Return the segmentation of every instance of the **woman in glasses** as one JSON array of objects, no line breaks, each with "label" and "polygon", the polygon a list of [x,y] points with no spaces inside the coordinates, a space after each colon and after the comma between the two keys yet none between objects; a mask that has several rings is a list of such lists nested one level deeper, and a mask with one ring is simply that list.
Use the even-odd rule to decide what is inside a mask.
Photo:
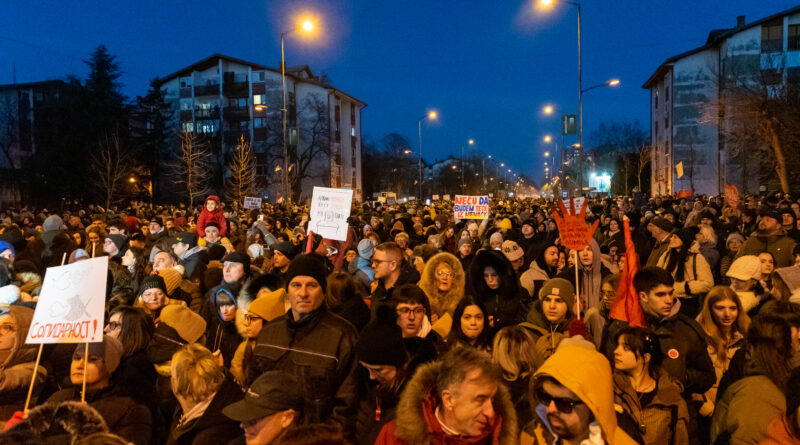
[{"label": "woman in glasses", "polygon": [[433,323],[446,313],[453,315],[456,305],[464,297],[465,274],[460,262],[455,256],[446,252],[435,255],[426,263],[421,275],[418,285],[426,294],[430,303]]},{"label": "woman in glasses", "polygon": [[[633,421],[627,429],[637,428],[633,431],[626,431],[633,437],[641,437],[644,445],[657,445],[688,444],[689,440],[687,427],[689,419],[687,406],[681,395],[682,388],[679,382],[669,374],[661,370],[659,366],[663,358],[658,338],[652,331],[637,327],[627,327],[618,333],[616,337],[617,346],[614,352],[614,391],[615,405],[621,407],[624,415]],[[621,422],[621,427],[626,428],[626,422]]]},{"label": "woman in glasses", "polygon": [[257,376],[251,376],[249,372],[253,359],[253,351],[258,335],[265,324],[283,313],[285,292],[282,287],[275,291],[270,291],[265,288],[248,306],[243,318],[244,335],[245,340],[240,343],[235,352],[231,362],[230,371],[237,382],[244,387],[248,387]]},{"label": "woman in glasses", "polygon": [[452,349],[459,345],[473,347],[483,351],[489,351],[491,348],[492,334],[486,310],[481,302],[477,299],[469,295],[467,295],[459,302],[454,311],[453,318],[453,323],[446,340],[447,348]]}]

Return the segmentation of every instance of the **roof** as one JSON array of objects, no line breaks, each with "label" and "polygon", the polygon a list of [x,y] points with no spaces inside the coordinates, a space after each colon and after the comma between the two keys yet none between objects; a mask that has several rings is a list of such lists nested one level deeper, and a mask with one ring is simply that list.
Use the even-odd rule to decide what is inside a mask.
[{"label": "roof", "polygon": [[19,89],[29,89],[39,87],[49,87],[58,86],[66,84],[63,80],[47,80],[45,81],[39,81],[22,83],[18,83],[6,84],[0,85],[0,91],[3,91]]},{"label": "roof", "polygon": [[786,10],[755,21],[740,27],[738,26],[726,29],[719,29],[711,31],[704,45],[669,58],[664,61],[641,87],[645,89],[650,89],[651,85],[660,79],[671,67],[673,63],[681,59],[701,52],[713,48],[717,48],[722,41],[735,34],[754,27],[759,26],[764,23],[784,16],[800,12],[800,6],[796,6]]}]

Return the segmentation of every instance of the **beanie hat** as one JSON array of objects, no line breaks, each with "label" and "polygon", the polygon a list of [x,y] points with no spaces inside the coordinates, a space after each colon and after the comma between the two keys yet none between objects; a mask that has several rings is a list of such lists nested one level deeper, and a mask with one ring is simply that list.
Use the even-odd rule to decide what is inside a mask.
[{"label": "beanie hat", "polygon": [[674,229],[673,224],[669,220],[662,216],[658,216],[653,219],[650,223],[658,227],[662,230],[666,232],[672,232]]},{"label": "beanie hat", "polygon": [[165,295],[169,295],[164,279],[158,275],[148,275],[143,279],[138,291],[138,295],[141,296],[143,292],[149,289],[156,288],[160,289]]},{"label": "beanie hat", "polygon": [[408,242],[410,238],[409,239],[409,235],[406,232],[402,231],[397,233],[396,234],[394,238],[394,239],[396,243],[400,240],[405,240],[403,241]]},{"label": "beanie hat", "polygon": [[294,277],[299,276],[308,276],[314,278],[320,285],[324,289],[328,288],[326,280],[327,273],[325,265],[320,256],[313,254],[303,254],[294,258],[290,264],[286,273],[285,280],[287,289]]},{"label": "beanie hat", "polygon": [[196,235],[192,232],[184,232],[180,233],[176,235],[173,241],[173,245],[174,244],[180,243],[189,245],[190,248],[197,246],[197,239]]},{"label": "beanie hat", "polygon": [[157,274],[162,278],[165,285],[166,292],[164,293],[167,295],[171,295],[179,286],[182,280],[182,274],[173,268],[165,268],[158,271]]},{"label": "beanie hat", "polygon": [[247,309],[248,314],[253,314],[267,321],[270,321],[282,315],[286,312],[284,302],[286,294],[285,289],[281,288],[271,292],[265,290],[259,291],[257,298],[250,303]]},{"label": "beanie hat", "polygon": [[492,243],[503,242],[503,237],[501,233],[499,232],[494,232],[490,237],[490,244]]},{"label": "beanie hat", "polygon": [[745,281],[752,279],[756,279],[757,280],[761,278],[761,263],[758,257],[754,255],[743,255],[735,260],[731,265],[726,275],[726,276]]},{"label": "beanie hat", "polygon": [[394,311],[391,305],[383,305],[378,308],[375,320],[366,325],[363,329],[356,345],[356,351],[358,360],[370,365],[388,365],[400,368],[408,361],[408,354],[404,345],[401,328],[396,324]]},{"label": "beanie hat", "polygon": [[207,222],[204,228],[213,227],[218,228],[216,229],[220,230],[220,226],[217,222],[213,221]]},{"label": "beanie hat", "polygon": [[737,232],[732,232],[734,233],[729,234],[726,240],[726,245],[732,240],[737,239],[742,243],[744,243],[744,238],[741,234]]},{"label": "beanie hat", "polygon": [[295,257],[296,251],[295,246],[289,241],[283,241],[272,246],[272,249],[279,252],[291,260]]},{"label": "beanie hat", "polygon": [[57,215],[51,215],[47,217],[42,225],[42,231],[48,231],[59,230],[63,228],[63,220]]},{"label": "beanie hat", "polygon": [[[78,248],[80,249],[76,249],[69,255],[68,264],[72,264],[76,262],[81,260],[85,260],[89,259],[89,255],[85,250]],[[0,249],[1,253],[2,249]]]},{"label": "beanie hat", "polygon": [[[105,335],[104,334],[102,342],[89,343],[89,354],[103,357],[106,368],[109,374],[112,374],[118,367],[121,361],[124,351],[122,343],[116,338]],[[79,343],[74,351],[83,354],[85,351],[86,345],[83,343]]]},{"label": "beanie hat", "polygon": [[118,234],[107,235],[107,239],[110,239],[119,251],[121,252],[124,250],[124,246],[126,241],[126,237],[124,235]]},{"label": "beanie hat", "polygon": [[789,267],[786,267],[775,269],[775,271],[788,288],[790,292],[794,292],[795,290],[800,289],[800,266],[793,266]]},{"label": "beanie hat", "polygon": [[509,261],[513,262],[519,259],[525,255],[521,247],[514,241],[507,240],[502,243],[501,250],[505,256]]},{"label": "beanie hat", "polygon": [[573,284],[564,278],[554,278],[546,281],[539,293],[539,299],[541,300],[548,295],[556,295],[563,299],[567,304],[567,308],[572,308],[575,302],[575,292]]},{"label": "beanie hat", "polygon": [[14,248],[13,245],[8,242],[4,241],[0,241],[0,253],[1,253],[6,250],[10,250],[12,255],[12,259],[16,257],[16,253]]},{"label": "beanie hat", "polygon": [[150,223],[157,223],[159,226],[164,227],[163,220],[160,216],[152,216],[154,217],[150,218]]},{"label": "beanie hat", "polygon": [[169,304],[161,310],[159,318],[160,322],[174,329],[182,339],[189,343],[196,343],[206,331],[206,322],[203,317],[193,311],[186,306],[181,304]]},{"label": "beanie hat", "polygon": [[457,244],[457,248],[460,249],[460,247],[464,244],[468,244],[466,243],[472,244],[472,240],[469,238],[460,238]]},{"label": "beanie hat", "polygon": [[779,222],[779,223],[782,222],[782,218],[779,211],[776,211],[778,210],[767,207],[763,207],[760,211],[761,218],[766,217],[772,218]]},{"label": "beanie hat", "polygon": [[250,257],[246,254],[239,252],[231,252],[223,259],[223,263],[230,262],[239,263],[243,265],[245,274],[248,277],[250,273]]},{"label": "beanie hat", "polygon": [[223,259],[227,253],[227,249],[223,245],[219,244],[206,244],[206,252],[208,255],[210,261],[219,261]]},{"label": "beanie hat", "polygon": [[498,228],[507,230],[512,228],[512,225],[510,219],[506,218],[503,218],[498,225]]},{"label": "beanie hat", "polygon": [[359,256],[367,260],[371,259],[374,253],[374,241],[370,239],[362,239],[358,244],[357,248]]}]

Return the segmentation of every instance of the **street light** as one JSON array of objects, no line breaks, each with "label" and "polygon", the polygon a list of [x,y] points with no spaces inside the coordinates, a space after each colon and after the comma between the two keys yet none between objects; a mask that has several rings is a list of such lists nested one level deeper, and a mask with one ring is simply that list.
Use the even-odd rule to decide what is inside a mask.
[{"label": "street light", "polygon": [[418,172],[419,176],[418,183],[418,198],[421,202],[422,198],[422,141],[421,124],[424,119],[435,120],[438,118],[438,112],[434,110],[430,110],[424,115],[418,118],[418,127],[419,147]]},{"label": "street light", "polygon": [[585,93],[590,90],[602,87],[614,87],[619,85],[621,80],[617,79],[610,79],[600,84],[594,85],[590,87],[583,89],[581,93]]},{"label": "street light", "polygon": [[284,199],[288,209],[289,203],[289,181],[288,174],[289,170],[288,165],[288,151],[286,139],[287,127],[287,121],[286,88],[285,65],[285,49],[284,41],[286,36],[296,31],[302,31],[309,34],[315,27],[311,21],[306,19],[298,26],[281,33],[281,65],[282,87],[283,98],[282,119],[282,134],[283,156],[284,164],[283,168],[284,174],[282,179],[284,195]]}]

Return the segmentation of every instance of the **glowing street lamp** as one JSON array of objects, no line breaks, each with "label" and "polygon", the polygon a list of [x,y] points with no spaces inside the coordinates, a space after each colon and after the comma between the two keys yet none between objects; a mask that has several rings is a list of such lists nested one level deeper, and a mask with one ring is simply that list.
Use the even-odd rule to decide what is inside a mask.
[{"label": "glowing street lamp", "polygon": [[419,139],[418,176],[419,174],[418,183],[418,199],[421,200],[422,198],[422,141],[421,124],[424,119],[434,120],[438,119],[438,112],[434,110],[429,110],[426,114],[418,118],[418,135]]}]

